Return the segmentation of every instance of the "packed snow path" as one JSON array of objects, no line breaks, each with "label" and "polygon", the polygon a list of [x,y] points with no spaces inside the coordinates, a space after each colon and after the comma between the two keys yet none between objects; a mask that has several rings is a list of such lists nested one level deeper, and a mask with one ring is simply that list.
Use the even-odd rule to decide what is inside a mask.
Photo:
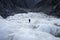
[{"label": "packed snow path", "polygon": [[[30,12],[26,14],[25,13],[23,14],[16,14],[13,16],[8,17],[7,19],[2,19],[4,18],[0,17],[0,40],[60,40],[60,38],[56,36],[60,36],[60,19],[52,17],[53,16],[48,16],[41,12],[39,13],[34,13]],[[30,23],[29,21],[30,19]]]}]

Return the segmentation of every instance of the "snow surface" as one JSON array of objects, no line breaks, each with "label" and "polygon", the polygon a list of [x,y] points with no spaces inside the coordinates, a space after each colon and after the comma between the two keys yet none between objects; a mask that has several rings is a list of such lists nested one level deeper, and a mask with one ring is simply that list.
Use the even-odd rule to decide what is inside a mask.
[{"label": "snow surface", "polygon": [[[47,15],[41,12],[39,13],[34,13],[30,12],[26,14],[25,13],[23,14],[15,14],[14,16],[10,16],[6,19],[2,19],[4,18],[0,17],[0,40],[60,40],[60,38],[58,37],[54,37],[60,35],[60,19],[50,16]],[[29,24],[29,18],[31,20]],[[57,25],[56,26],[56,24],[57,24]]]}]

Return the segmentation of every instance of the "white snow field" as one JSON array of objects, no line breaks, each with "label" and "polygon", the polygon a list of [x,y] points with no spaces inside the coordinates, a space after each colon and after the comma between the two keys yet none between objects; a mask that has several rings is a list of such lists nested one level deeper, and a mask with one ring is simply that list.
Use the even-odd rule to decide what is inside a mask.
[{"label": "white snow field", "polygon": [[[0,17],[0,40],[60,40],[60,38],[56,36],[60,36],[60,19],[50,16],[47,15],[41,12],[39,13],[34,13],[30,12],[26,14],[25,13],[23,14],[15,14],[14,16],[10,16],[6,19],[2,19],[4,18]],[[30,18],[30,23],[29,21]]]}]

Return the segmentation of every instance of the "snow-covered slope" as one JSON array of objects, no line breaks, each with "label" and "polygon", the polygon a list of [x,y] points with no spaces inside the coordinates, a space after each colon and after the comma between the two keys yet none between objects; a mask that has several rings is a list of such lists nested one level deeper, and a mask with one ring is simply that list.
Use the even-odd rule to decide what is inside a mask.
[{"label": "snow-covered slope", "polygon": [[[0,40],[60,40],[60,38],[54,36],[60,36],[60,19],[49,16],[48,16],[41,12],[39,13],[34,13],[30,12],[27,14],[23,13],[25,14],[16,14],[13,16],[8,17],[7,19],[2,19],[4,18],[0,17]],[[29,21],[30,18],[30,23]]]}]

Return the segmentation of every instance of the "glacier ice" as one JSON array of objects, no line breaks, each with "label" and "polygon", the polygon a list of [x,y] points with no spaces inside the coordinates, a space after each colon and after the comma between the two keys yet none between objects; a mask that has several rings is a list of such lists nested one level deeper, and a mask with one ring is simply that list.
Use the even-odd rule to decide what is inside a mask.
[{"label": "glacier ice", "polygon": [[[0,17],[0,40],[60,40],[60,38],[55,36],[59,35],[57,34],[60,34],[60,27],[55,25],[54,24],[54,23],[59,24],[60,24],[60,20],[59,22],[60,19],[52,17],[49,16],[42,13],[43,12],[36,14],[38,13],[34,13],[30,12],[27,14],[23,13],[25,14],[17,14],[13,16],[8,17],[7,19],[2,19],[4,18]],[[31,19],[31,21],[29,24],[29,19]]]}]

